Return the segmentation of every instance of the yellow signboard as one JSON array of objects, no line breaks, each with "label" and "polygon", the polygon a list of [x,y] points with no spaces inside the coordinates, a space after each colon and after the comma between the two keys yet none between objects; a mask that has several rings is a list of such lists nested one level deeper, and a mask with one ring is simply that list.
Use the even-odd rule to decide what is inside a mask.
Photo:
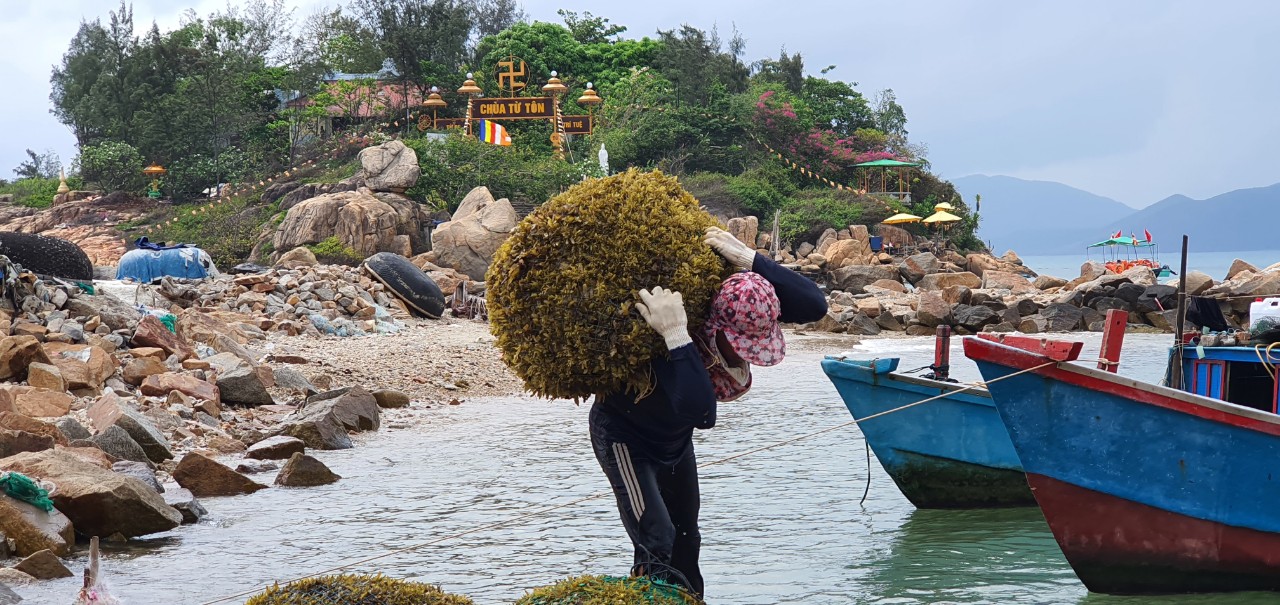
[{"label": "yellow signboard", "polygon": [[549,97],[516,97],[512,98],[484,98],[472,100],[472,117],[478,119],[491,119],[495,120],[512,119],[549,119],[554,117],[554,100]]}]

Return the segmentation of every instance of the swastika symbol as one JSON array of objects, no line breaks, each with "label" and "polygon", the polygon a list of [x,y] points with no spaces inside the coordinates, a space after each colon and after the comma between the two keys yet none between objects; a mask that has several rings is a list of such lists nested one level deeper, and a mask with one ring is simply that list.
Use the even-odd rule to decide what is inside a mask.
[{"label": "swastika symbol", "polygon": [[500,89],[507,91],[515,92],[523,89],[527,85],[523,80],[527,73],[525,62],[517,57],[508,57],[508,60],[498,62],[497,81]]}]

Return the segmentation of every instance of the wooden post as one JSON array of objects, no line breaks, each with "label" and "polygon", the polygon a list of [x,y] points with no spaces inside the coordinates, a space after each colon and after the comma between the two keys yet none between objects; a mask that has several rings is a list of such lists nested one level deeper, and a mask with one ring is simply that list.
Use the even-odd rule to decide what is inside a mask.
[{"label": "wooden post", "polygon": [[946,380],[949,376],[949,355],[951,328],[947,325],[939,325],[936,330],[935,345],[935,357],[933,367],[933,380]]},{"label": "wooden post", "polygon": [[1171,359],[1170,378],[1170,387],[1176,389],[1183,390],[1184,383],[1183,370],[1183,335],[1185,316],[1186,271],[1188,246],[1188,236],[1183,234],[1181,256],[1175,330],[1175,341],[1176,355]]},{"label": "wooden post", "polygon": [[1097,365],[1098,369],[1116,373],[1118,368],[1128,316],[1127,311],[1116,309],[1109,309],[1106,315],[1100,355]]}]

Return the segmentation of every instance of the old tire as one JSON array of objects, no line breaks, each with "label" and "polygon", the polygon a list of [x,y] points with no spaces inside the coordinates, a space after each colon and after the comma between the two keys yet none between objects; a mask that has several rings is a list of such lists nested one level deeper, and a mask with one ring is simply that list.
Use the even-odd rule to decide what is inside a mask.
[{"label": "old tire", "polygon": [[33,273],[73,280],[91,281],[94,276],[92,263],[80,247],[68,240],[32,234],[11,232],[2,232],[0,236],[0,254],[7,256],[12,262]]},{"label": "old tire", "polygon": [[438,285],[420,269],[403,256],[389,252],[381,252],[366,259],[362,266],[369,275],[383,284],[395,295],[402,300],[413,313],[433,319],[440,318],[445,308],[445,297]]}]

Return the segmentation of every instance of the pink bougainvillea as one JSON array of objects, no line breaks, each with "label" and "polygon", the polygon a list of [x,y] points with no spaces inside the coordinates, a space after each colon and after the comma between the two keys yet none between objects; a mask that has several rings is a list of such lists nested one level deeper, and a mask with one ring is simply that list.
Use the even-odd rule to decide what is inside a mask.
[{"label": "pink bougainvillea", "polygon": [[769,90],[760,95],[755,106],[754,120],[769,144],[790,159],[824,176],[843,180],[850,176],[848,172],[853,164],[880,159],[898,159],[885,149],[882,140],[863,140],[856,135],[842,135],[829,129],[819,128],[806,128],[802,126],[794,108],[789,102],[779,99],[775,91]]}]

